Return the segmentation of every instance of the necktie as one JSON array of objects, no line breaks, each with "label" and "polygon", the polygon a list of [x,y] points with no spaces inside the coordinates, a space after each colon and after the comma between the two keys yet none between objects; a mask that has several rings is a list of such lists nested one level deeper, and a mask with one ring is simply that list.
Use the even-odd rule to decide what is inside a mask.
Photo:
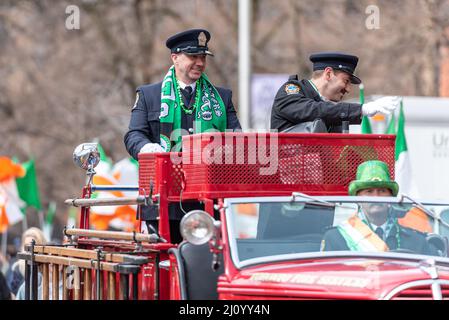
[{"label": "necktie", "polygon": [[383,240],[384,231],[383,230],[381,227],[377,227],[377,230],[376,228],[375,232],[379,237],[379,238]]},{"label": "necktie", "polygon": [[192,93],[192,87],[190,86],[186,86],[185,89],[182,90],[182,93],[186,99],[187,103],[190,104],[191,97]]}]

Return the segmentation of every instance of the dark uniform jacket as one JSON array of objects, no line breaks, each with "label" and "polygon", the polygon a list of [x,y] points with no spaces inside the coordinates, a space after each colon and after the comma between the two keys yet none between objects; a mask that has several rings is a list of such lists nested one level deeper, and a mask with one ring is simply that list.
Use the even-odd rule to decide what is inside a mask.
[{"label": "dark uniform jacket", "polygon": [[[131,114],[131,118],[128,131],[125,135],[124,140],[126,148],[130,155],[137,160],[140,149],[147,143],[160,143],[160,123],[159,119],[161,106],[161,90],[162,82],[141,86],[136,89],[139,98],[132,110]],[[232,100],[232,91],[219,87],[215,87],[220,95],[223,101],[227,111],[227,129],[241,129]],[[157,219],[158,213],[155,207],[148,207],[144,206],[142,210],[142,220],[152,220]],[[169,205],[169,215],[170,219],[182,219],[183,213],[178,203],[173,203]],[[188,131],[193,128],[194,114],[190,115],[183,113],[181,127]],[[183,203],[183,208],[187,211],[195,209],[199,209],[198,204],[190,203]],[[193,104],[194,98],[193,94],[189,103],[183,96],[185,106]]]},{"label": "dark uniform jacket", "polygon": [[[141,148],[148,143],[160,143],[160,123],[159,119],[161,106],[161,90],[162,82],[141,86],[136,90],[139,98],[132,110],[128,133],[125,134],[124,141],[127,150],[131,156],[137,160],[138,154]],[[227,129],[241,129],[232,100],[232,90],[216,87],[223,101],[227,111]],[[193,126],[194,114],[190,115],[183,113],[181,128],[189,131]],[[190,103],[184,100],[186,106],[193,104],[194,95],[193,94]]]},{"label": "dark uniform jacket", "polygon": [[324,121],[329,132],[341,133],[341,129],[342,121],[349,121],[350,124],[360,124],[362,118],[361,105],[356,103],[348,103],[344,102],[336,103],[322,100],[319,94],[306,79],[298,81],[297,76],[291,76],[287,82],[281,86],[274,100],[271,116],[271,129],[276,129],[280,132],[300,123],[312,121],[319,118]]},{"label": "dark uniform jacket", "polygon": [[[400,245],[398,249],[398,242],[396,236],[397,228],[395,225],[390,231],[385,241],[390,250],[405,249],[411,250],[416,253],[430,255],[437,255],[436,248],[430,246],[426,239],[426,234],[410,228],[400,226],[399,236],[400,242],[399,240]],[[322,246],[322,251],[339,251],[350,250],[344,238],[339,231],[337,227],[333,227],[327,231],[324,235]]]}]

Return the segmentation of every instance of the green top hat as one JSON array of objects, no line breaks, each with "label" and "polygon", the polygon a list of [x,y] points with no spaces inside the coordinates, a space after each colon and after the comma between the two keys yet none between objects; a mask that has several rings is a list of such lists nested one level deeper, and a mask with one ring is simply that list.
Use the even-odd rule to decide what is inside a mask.
[{"label": "green top hat", "polygon": [[358,166],[356,177],[356,180],[352,181],[349,185],[349,195],[356,195],[358,191],[365,189],[374,188],[389,188],[392,192],[393,196],[397,195],[399,187],[395,181],[391,181],[389,171],[387,164],[381,161],[372,160],[364,162]]}]

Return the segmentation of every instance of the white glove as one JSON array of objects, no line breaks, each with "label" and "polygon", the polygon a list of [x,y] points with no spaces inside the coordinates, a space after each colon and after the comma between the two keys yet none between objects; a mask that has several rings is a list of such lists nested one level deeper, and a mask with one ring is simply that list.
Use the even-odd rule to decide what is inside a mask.
[{"label": "white glove", "polygon": [[160,152],[164,152],[164,151],[160,145],[156,143],[147,143],[141,148],[139,153],[149,153]]},{"label": "white glove", "polygon": [[373,116],[377,113],[382,113],[386,115],[388,115],[393,112],[400,103],[402,99],[402,97],[394,96],[389,96],[387,97],[383,97],[374,101],[363,104],[362,109],[362,114],[365,116],[369,116],[369,117]]}]

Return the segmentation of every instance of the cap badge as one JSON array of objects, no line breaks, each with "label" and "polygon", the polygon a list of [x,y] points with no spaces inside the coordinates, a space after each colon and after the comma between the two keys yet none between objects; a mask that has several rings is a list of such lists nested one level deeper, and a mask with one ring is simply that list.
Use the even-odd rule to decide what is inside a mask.
[{"label": "cap badge", "polygon": [[201,46],[206,46],[207,38],[204,32],[200,32],[200,34],[198,36],[198,45]]},{"label": "cap badge", "polygon": [[299,93],[300,89],[300,87],[298,85],[289,83],[285,85],[285,91],[287,94],[288,95],[295,94]]}]

